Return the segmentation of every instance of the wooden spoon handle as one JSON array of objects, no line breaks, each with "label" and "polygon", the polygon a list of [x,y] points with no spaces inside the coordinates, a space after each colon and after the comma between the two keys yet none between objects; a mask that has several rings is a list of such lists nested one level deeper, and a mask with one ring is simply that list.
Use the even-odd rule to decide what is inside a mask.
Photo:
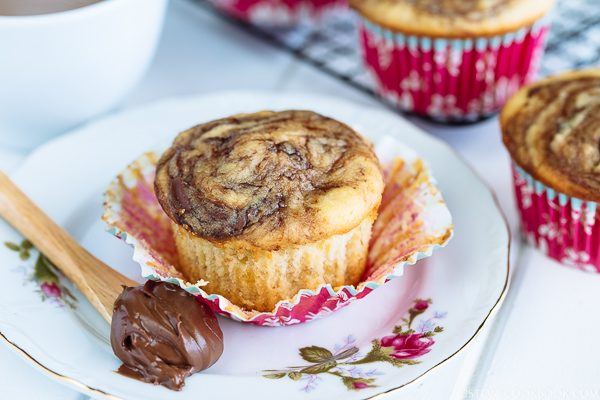
[{"label": "wooden spoon handle", "polygon": [[136,283],[108,266],[96,258],[78,244],[68,233],[55,223],[20,190],[5,174],[0,171],[0,216],[32,242],[38,250],[51,260],[54,265],[73,283],[100,313],[106,320],[110,322],[115,299],[122,290],[122,285],[131,286],[136,286]]}]

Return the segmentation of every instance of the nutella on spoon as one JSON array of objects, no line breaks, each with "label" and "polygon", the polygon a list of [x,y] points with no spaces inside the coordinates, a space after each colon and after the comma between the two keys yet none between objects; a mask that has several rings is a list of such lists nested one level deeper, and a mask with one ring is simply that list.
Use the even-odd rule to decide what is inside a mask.
[{"label": "nutella on spoon", "polygon": [[206,305],[197,301],[194,296],[172,284],[150,281],[141,286],[108,266],[85,250],[63,229],[55,223],[41,210],[0,170],[0,216],[25,236],[64,273],[107,321],[111,321],[111,342],[115,355],[124,362],[119,372],[146,382],[163,385],[176,391],[183,387],[185,378],[214,364],[223,352],[223,337],[215,315]]},{"label": "nutella on spoon", "polygon": [[158,384],[174,390],[182,390],[185,378],[209,367],[217,361],[223,350],[223,336],[215,316],[208,306],[196,300],[195,297],[173,284],[163,282],[147,281],[145,285],[136,287],[126,287],[116,301],[111,326],[111,343],[114,353],[123,363],[118,372],[126,376],[149,383]]}]

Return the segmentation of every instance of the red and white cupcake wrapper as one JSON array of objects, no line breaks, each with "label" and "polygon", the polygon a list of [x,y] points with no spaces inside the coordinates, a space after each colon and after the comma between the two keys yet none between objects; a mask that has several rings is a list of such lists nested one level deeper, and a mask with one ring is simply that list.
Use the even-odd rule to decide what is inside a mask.
[{"label": "red and white cupcake wrapper", "polygon": [[538,181],[518,166],[513,165],[513,174],[516,198],[521,220],[522,229],[528,241],[547,255],[565,265],[584,271],[600,273],[600,209],[596,202],[584,201],[558,192]]},{"label": "red and white cupcake wrapper", "polygon": [[347,0],[210,0],[215,6],[234,17],[253,24],[263,26],[282,27],[295,25],[303,21],[319,20],[324,14],[335,11],[347,9]]},{"label": "red and white cupcake wrapper", "polygon": [[[140,264],[143,277],[177,284],[192,294],[202,297],[215,312],[238,321],[267,326],[280,326],[297,324],[325,316],[366,295],[389,280],[402,275],[404,266],[416,263],[420,259],[430,256],[435,248],[445,245],[451,237],[453,229],[451,216],[425,164],[412,150],[402,147],[401,158],[392,159],[384,172],[386,184],[378,217],[374,225],[368,258],[368,265],[363,280],[356,286],[348,285],[335,288],[328,284],[313,290],[302,290],[291,299],[280,301],[270,313],[243,309],[222,296],[205,292],[203,288],[208,282],[187,282],[177,268],[177,253],[168,216],[164,213],[154,194],[153,185],[158,152],[149,152],[137,159],[112,182],[105,195],[105,211],[102,218],[108,224],[108,231],[134,247],[133,259]],[[398,149],[391,139],[382,141],[383,149]]]},{"label": "red and white cupcake wrapper", "polygon": [[375,79],[380,95],[402,110],[419,114],[443,121],[463,121],[474,120],[496,113],[512,94],[535,77],[541,57],[548,28],[544,18],[530,27],[499,36],[459,39],[430,38],[396,33],[362,19],[360,23],[360,41],[365,62]]}]

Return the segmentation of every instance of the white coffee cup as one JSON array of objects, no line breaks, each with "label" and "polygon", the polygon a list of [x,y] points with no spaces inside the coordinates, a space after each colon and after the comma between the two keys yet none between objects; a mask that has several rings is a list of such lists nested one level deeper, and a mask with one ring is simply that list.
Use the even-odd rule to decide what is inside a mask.
[{"label": "white coffee cup", "polygon": [[161,31],[167,0],[104,0],[84,7],[61,12],[29,16],[0,16],[0,144],[16,148],[30,148],[89,119],[114,107],[139,80],[145,71],[153,55]]}]

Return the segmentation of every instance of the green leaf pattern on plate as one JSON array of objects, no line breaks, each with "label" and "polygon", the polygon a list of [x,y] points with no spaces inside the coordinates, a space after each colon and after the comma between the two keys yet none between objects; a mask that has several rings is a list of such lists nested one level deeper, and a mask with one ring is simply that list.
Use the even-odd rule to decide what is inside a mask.
[{"label": "green leaf pattern on plate", "polygon": [[[319,376],[332,376],[340,380],[343,385],[349,390],[361,390],[377,386],[377,376],[384,374],[375,368],[364,370],[360,366],[377,363],[386,363],[394,367],[399,368],[420,363],[419,359],[429,352],[435,343],[433,336],[442,332],[444,328],[437,324],[441,318],[445,318],[445,313],[437,313],[426,319],[424,315],[432,303],[431,299],[416,299],[407,313],[398,325],[393,328],[391,334],[371,341],[369,350],[364,353],[355,345],[355,341],[350,335],[343,346],[337,346],[332,350],[319,346],[308,346],[299,349],[299,356],[310,365],[289,367],[278,370],[265,370],[263,376],[270,379],[282,379],[286,377],[293,381],[305,381],[306,383],[301,389],[307,392],[314,390],[320,380]],[[416,329],[412,327],[418,320],[419,324]]]},{"label": "green leaf pattern on plate", "polygon": [[[55,266],[52,263],[46,256],[36,250],[32,243],[25,239],[19,244],[12,242],[4,242],[5,247],[12,251],[16,252],[22,261],[32,265],[28,266],[28,276],[27,280],[36,284],[37,290],[43,301],[50,300],[61,306],[76,307],[76,299],[67,287],[62,284]],[[36,254],[35,262],[31,263],[31,257],[32,253]]]}]

